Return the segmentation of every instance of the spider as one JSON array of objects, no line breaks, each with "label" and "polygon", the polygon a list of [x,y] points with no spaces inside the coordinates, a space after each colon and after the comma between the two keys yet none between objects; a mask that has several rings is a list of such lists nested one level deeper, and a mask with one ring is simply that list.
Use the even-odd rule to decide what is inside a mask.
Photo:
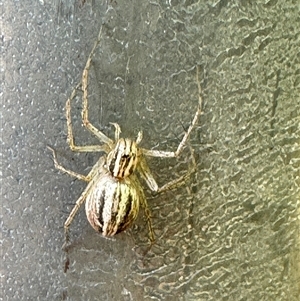
[{"label": "spider", "polygon": [[[141,184],[135,172],[136,170],[152,191],[159,193],[182,185],[190,174],[191,171],[159,188],[149,168],[145,156],[165,158],[178,157],[182,151],[186,143],[189,136],[196,124],[201,111],[201,107],[202,101],[198,67],[196,75],[199,93],[199,101],[197,109],[192,121],[188,129],[185,133],[175,152],[171,151],[150,150],[139,147],[139,145],[142,140],[142,132],[138,133],[136,140],[120,137],[121,130],[118,124],[112,123],[115,129],[115,138],[112,140],[90,123],[88,116],[88,75],[95,51],[101,40],[102,32],[101,28],[97,39],[87,60],[82,76],[81,82],[75,87],[66,103],[67,135],[67,141],[71,150],[75,152],[103,152],[107,155],[102,155],[86,176],[67,169],[58,163],[56,151],[49,146],[47,147],[52,151],[54,164],[57,169],[87,183],[86,187],[80,196],[64,224],[65,234],[65,242],[64,246],[66,246],[69,240],[69,228],[75,216],[81,205],[85,202],[86,215],[89,222],[94,229],[105,237],[110,237],[125,230],[132,225],[138,214],[140,205],[143,207],[149,230],[150,238],[150,242],[154,243],[154,234],[151,221],[150,211]],[[75,97],[78,89],[81,89],[83,93],[82,121],[85,128],[93,134],[100,140],[101,144],[80,146],[75,144],[72,127],[71,112],[71,102]]]}]

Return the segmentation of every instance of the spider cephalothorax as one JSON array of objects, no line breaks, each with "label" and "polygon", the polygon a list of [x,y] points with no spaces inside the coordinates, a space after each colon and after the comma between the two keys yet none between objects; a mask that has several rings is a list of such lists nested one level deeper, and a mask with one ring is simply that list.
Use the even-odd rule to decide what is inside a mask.
[{"label": "spider cephalothorax", "polygon": [[132,174],[135,170],[137,166],[139,158],[139,150],[136,142],[128,138],[120,138],[117,142],[113,150],[109,153],[107,157],[107,161],[106,165],[108,169],[113,177],[121,179],[126,177]]}]

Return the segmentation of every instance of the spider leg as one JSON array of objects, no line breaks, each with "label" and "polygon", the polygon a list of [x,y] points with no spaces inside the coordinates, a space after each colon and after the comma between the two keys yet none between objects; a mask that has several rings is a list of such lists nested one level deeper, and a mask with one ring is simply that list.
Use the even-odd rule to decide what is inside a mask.
[{"label": "spider leg", "polygon": [[67,129],[67,141],[71,150],[77,152],[101,152],[99,151],[109,152],[109,148],[104,146],[96,145],[91,145],[81,146],[75,145],[75,141],[73,133],[72,125],[71,112],[71,102],[76,96],[78,90],[81,89],[81,84],[78,84],[73,90],[70,97],[68,99],[66,103],[66,109]]},{"label": "spider leg", "polygon": [[47,144],[47,148],[52,151],[54,164],[57,169],[69,175],[78,179],[86,182],[90,182],[91,180],[95,175],[102,167],[105,159],[102,156],[99,160],[92,168],[90,172],[89,172],[87,176],[77,173],[64,167],[58,162],[56,152],[53,148],[48,145]]},{"label": "spider leg", "polygon": [[52,151],[53,155],[53,159],[55,168],[56,168],[61,171],[80,180],[87,182],[88,182],[91,180],[87,177],[89,176],[82,175],[71,170],[67,169],[60,164],[58,162],[56,152],[53,148],[47,145],[47,148]]},{"label": "spider leg", "polygon": [[187,173],[180,177],[169,182],[161,187],[158,187],[158,186],[155,180],[145,159],[141,157],[139,165],[137,169],[142,178],[145,180],[149,188],[153,191],[159,193],[179,187],[185,183],[186,181],[190,176],[196,169],[196,162],[194,156],[194,151],[191,146],[189,146],[191,154],[192,162],[192,168],[189,169]]},{"label": "spider leg", "polygon": [[139,165],[137,166],[137,170],[148,186],[152,191],[157,192],[159,188],[154,178],[146,161],[144,157],[142,156],[141,156],[139,161]]},{"label": "spider leg", "polygon": [[176,151],[174,152],[170,151],[150,150],[145,149],[141,149],[143,154],[146,156],[158,157],[165,158],[170,158],[174,157],[177,158],[181,153],[189,137],[189,136],[196,124],[199,116],[200,116],[201,112],[200,107],[198,107],[195,115],[190,126],[189,127],[178,146]]},{"label": "spider leg", "polygon": [[192,162],[192,166],[187,172],[187,173],[182,176],[167,183],[161,187],[157,190],[157,193],[159,193],[177,188],[181,186],[186,183],[187,179],[191,176],[191,174],[195,172],[196,168],[196,163],[194,155],[194,151],[190,145],[189,146],[191,154]]},{"label": "spider leg", "polygon": [[118,141],[120,136],[121,130],[120,126],[116,123],[111,123],[113,122],[109,123],[112,124],[115,128],[115,141]]},{"label": "spider leg", "polygon": [[169,151],[149,150],[145,149],[141,149],[144,155],[147,156],[158,157],[165,158],[170,157],[168,158],[174,157],[178,157],[181,153],[188,139],[190,134],[194,128],[197,122],[200,115],[201,115],[202,105],[201,88],[199,78],[199,68],[197,65],[196,70],[196,77],[198,89],[198,104],[196,112],[192,121],[188,129],[185,133],[175,152]]},{"label": "spider leg", "polygon": [[94,181],[90,181],[89,183],[81,195],[77,200],[72,210],[64,224],[65,240],[65,242],[62,248],[66,250],[69,240],[69,228],[76,214],[81,206],[84,202],[90,190],[94,183]]},{"label": "spider leg", "polygon": [[100,158],[97,162],[93,167],[89,173],[85,178],[87,179],[89,183],[88,184],[76,202],[72,210],[64,224],[65,234],[65,242],[63,246],[63,250],[64,249],[66,248],[69,241],[69,228],[77,212],[81,206],[84,202],[90,190],[93,187],[95,180],[99,174],[101,174],[103,170],[103,164],[105,163],[105,159],[104,157],[100,157]]},{"label": "spider leg", "polygon": [[149,233],[150,241],[151,245],[155,242],[154,233],[152,225],[151,217],[151,213],[148,206],[147,202],[145,198],[141,198],[141,204],[144,210],[144,212],[147,222]]},{"label": "spider leg", "polygon": [[88,118],[88,73],[90,69],[92,59],[95,53],[95,51],[101,40],[102,34],[102,26],[101,28],[98,35],[98,39],[97,39],[87,60],[82,76],[82,82],[83,98],[83,102],[82,117],[83,125],[91,132],[101,141],[109,145],[113,145],[113,141],[109,138],[103,133],[91,124]]}]

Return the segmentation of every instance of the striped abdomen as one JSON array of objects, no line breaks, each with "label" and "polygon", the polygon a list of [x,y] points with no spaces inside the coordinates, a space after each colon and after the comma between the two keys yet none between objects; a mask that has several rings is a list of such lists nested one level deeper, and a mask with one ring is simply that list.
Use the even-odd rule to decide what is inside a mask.
[{"label": "striped abdomen", "polygon": [[138,181],[134,175],[121,180],[113,177],[108,173],[106,173],[95,182],[87,196],[86,201],[86,212],[87,218],[93,228],[104,236],[112,236],[128,228],[137,217],[141,200],[144,196],[143,192],[141,189]]}]

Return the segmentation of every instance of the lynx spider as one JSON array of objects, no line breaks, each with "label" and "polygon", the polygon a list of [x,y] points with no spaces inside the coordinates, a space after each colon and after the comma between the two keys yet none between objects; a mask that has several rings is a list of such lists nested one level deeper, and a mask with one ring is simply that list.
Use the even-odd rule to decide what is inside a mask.
[{"label": "lynx spider", "polygon": [[[154,235],[152,227],[150,212],[141,185],[134,172],[136,169],[152,191],[159,193],[182,185],[193,170],[180,177],[171,181],[159,188],[145,160],[145,156],[165,158],[178,157],[182,151],[192,130],[193,130],[201,113],[202,100],[198,66],[196,69],[196,77],[198,86],[199,98],[198,106],[193,119],[188,129],[185,133],[175,152],[171,151],[150,150],[138,147],[142,139],[142,132],[139,132],[136,140],[120,138],[121,129],[117,123],[111,123],[115,128],[115,137],[114,141],[108,137],[90,123],[88,116],[88,74],[95,51],[101,40],[102,32],[101,28],[97,39],[87,60],[82,76],[81,82],[75,87],[66,103],[66,108],[67,128],[68,136],[67,141],[71,150],[75,152],[105,152],[107,156],[101,156],[97,162],[86,176],[67,169],[58,163],[56,151],[49,146],[47,147],[52,151],[55,167],[61,171],[80,180],[82,180],[88,183],[72,210],[64,224],[65,234],[65,242],[64,246],[66,246],[69,240],[69,228],[80,206],[86,201],[86,212],[89,222],[95,230],[101,232],[103,236],[112,236],[119,232],[126,230],[136,218],[140,202],[144,210],[150,234],[150,241],[154,243]],[[75,145],[73,134],[71,116],[71,102],[75,97],[78,89],[82,88],[83,96],[82,122],[85,128],[95,135],[103,144],[101,145],[91,145],[81,146]],[[121,215],[121,219],[113,221],[112,213],[107,211],[106,205],[112,210],[116,203],[119,206],[113,214]],[[129,214],[126,210],[126,206],[131,206]],[[109,226],[104,229],[106,222]],[[195,168],[194,157],[193,162]],[[190,149],[193,155],[193,150]],[[100,219],[106,219],[106,221]]]}]

